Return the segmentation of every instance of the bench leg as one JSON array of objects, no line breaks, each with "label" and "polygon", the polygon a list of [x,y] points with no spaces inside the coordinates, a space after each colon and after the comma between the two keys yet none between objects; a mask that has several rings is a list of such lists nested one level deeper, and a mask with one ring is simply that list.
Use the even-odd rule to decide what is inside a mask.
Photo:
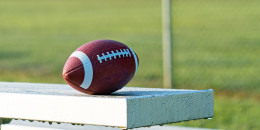
[{"label": "bench leg", "polygon": [[0,118],[0,130],[1,130],[2,125],[3,123],[3,119]]},{"label": "bench leg", "polygon": [[10,123],[12,119],[6,119],[0,118],[0,130],[1,130],[2,123],[3,124],[9,124]]}]

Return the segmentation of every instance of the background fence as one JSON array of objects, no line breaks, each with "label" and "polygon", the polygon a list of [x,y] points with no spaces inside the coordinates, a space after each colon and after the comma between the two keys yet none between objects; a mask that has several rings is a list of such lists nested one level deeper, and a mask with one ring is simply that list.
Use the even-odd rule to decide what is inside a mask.
[{"label": "background fence", "polygon": [[[91,0],[85,1],[81,0],[71,1],[52,0],[38,1],[25,0],[23,1],[18,0],[6,1],[2,0],[0,6],[0,81],[9,81],[37,82],[56,83],[65,83],[61,75],[62,69],[65,62],[69,55],[78,47],[87,42],[98,39],[111,39],[120,41],[128,45],[135,50],[140,60],[140,65],[136,75],[127,86],[152,87],[162,87],[163,82],[162,75],[161,0],[133,0],[129,1],[119,0]],[[260,69],[260,32],[260,1],[252,0],[247,1],[243,0],[174,0],[172,4],[173,12],[173,34],[174,38],[173,51],[173,84],[175,88],[196,89],[207,89],[211,88],[215,90],[215,117],[211,120],[205,120],[193,121],[186,123],[179,123],[173,125],[181,125],[201,127],[236,129],[260,129],[259,123],[260,107],[259,101]]]}]

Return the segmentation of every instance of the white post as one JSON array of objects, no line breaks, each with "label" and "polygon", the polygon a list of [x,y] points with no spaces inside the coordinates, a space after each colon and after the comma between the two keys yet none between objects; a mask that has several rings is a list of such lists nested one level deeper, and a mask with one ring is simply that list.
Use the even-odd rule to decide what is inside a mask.
[{"label": "white post", "polygon": [[162,0],[162,32],[163,50],[163,87],[166,88],[172,88],[172,51],[172,29],[171,12],[171,0]]}]

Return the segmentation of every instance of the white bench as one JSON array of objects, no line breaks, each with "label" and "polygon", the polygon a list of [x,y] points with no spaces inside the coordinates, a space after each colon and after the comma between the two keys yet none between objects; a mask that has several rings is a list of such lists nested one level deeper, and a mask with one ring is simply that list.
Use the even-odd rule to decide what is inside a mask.
[{"label": "white bench", "polygon": [[213,117],[214,113],[214,99],[213,90],[190,90],[170,89],[148,88],[126,87],[110,95],[87,95],[79,92],[71,88],[70,86],[62,84],[51,84],[29,83],[5,82],[0,82],[0,101],[1,105],[0,109],[0,124],[9,123],[7,122],[1,122],[4,119],[21,119],[33,121],[42,121],[60,123],[67,123],[85,125],[96,125],[118,127],[124,129],[150,126],[157,125],[161,125],[169,123],[184,121],[200,119]]}]

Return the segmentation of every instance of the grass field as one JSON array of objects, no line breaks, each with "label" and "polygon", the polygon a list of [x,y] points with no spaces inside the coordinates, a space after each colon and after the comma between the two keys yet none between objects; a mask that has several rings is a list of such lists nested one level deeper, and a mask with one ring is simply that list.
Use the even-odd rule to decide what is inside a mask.
[{"label": "grass field", "polygon": [[[130,82],[128,86],[162,87],[162,60],[161,31],[161,11],[160,0],[133,0],[129,1],[117,0],[90,0],[86,1],[80,0],[73,1],[63,0],[48,0],[40,1],[26,0],[22,1],[16,0],[8,1],[2,0],[0,4],[0,81],[44,82],[47,83],[65,83],[61,75],[62,69],[65,62],[69,55],[78,47],[87,42],[98,39],[112,39],[120,41],[128,45],[135,50],[139,57],[140,61],[139,69],[134,79]],[[174,125],[180,125],[211,128],[232,129],[260,129],[259,123],[260,107],[259,103],[260,81],[260,61],[259,57],[260,53],[260,31],[260,1],[227,0],[213,0],[209,1],[205,0],[174,0],[173,5],[174,41],[173,58],[174,56],[174,86],[177,88],[206,89],[211,88],[215,90],[215,117],[211,120],[202,120],[173,124]]]}]

